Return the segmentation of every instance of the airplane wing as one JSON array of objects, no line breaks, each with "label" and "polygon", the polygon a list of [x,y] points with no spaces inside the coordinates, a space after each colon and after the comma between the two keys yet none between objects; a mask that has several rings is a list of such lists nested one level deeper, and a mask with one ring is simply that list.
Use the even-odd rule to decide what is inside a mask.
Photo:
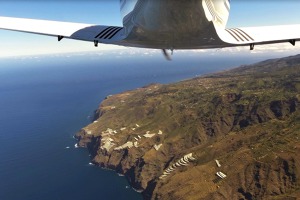
[{"label": "airplane wing", "polygon": [[300,24],[296,25],[287,25],[271,26],[255,27],[233,28],[223,29],[216,27],[217,33],[221,40],[230,45],[228,46],[241,46],[250,45],[251,51],[256,44],[269,44],[276,43],[289,42],[294,46],[296,41],[300,41]]},{"label": "airplane wing", "polygon": [[[125,40],[124,27],[108,26],[91,24],[75,23],[44,20],[6,17],[0,17],[0,29],[10,30],[22,32],[32,33],[57,37],[59,41],[64,38],[94,42],[95,46],[98,46],[98,43],[111,44],[126,46],[133,46]],[[296,41],[300,41],[300,24],[296,25],[267,26],[259,27],[229,28],[225,29],[214,22],[215,29],[218,36],[224,43],[220,44],[219,47],[224,47],[243,46],[250,45],[251,51],[254,47],[254,45],[288,42],[294,45]],[[147,48],[147,45],[142,46]],[[216,45],[214,48],[218,48]]]},{"label": "airplane wing", "polygon": [[123,39],[123,27],[109,26],[98,25],[77,23],[63,22],[43,20],[32,19],[18,18],[4,17],[0,17],[0,29],[10,30],[22,32],[33,33],[42,35],[53,36],[57,37],[59,41],[64,38],[68,38],[77,40],[90,41],[94,43],[96,47],[98,43],[113,44],[119,44]]}]

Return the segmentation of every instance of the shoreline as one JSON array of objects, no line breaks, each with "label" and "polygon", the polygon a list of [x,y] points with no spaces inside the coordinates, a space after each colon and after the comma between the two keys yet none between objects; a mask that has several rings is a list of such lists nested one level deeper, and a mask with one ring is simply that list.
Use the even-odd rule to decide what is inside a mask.
[{"label": "shoreline", "polygon": [[[148,198],[145,198],[144,193],[143,195],[144,190],[140,190],[135,188],[133,183],[131,182],[132,178],[126,174],[124,174],[117,170],[115,166],[115,168],[105,167],[104,163],[97,163],[92,160],[91,159],[89,165],[100,168],[102,170],[108,171],[112,171],[118,175],[120,177],[125,177],[131,189],[135,191],[137,193],[141,194],[144,200]],[[81,146],[79,145],[80,139],[77,135],[74,135],[74,139],[75,139],[79,142],[77,143],[76,143],[78,147],[76,148],[85,148],[90,153],[92,153],[89,148],[85,146]],[[96,112],[95,115],[97,115]],[[93,123],[93,121],[90,122]],[[146,196],[148,196],[147,194]]]},{"label": "shoreline", "polygon": [[[300,161],[298,155],[300,148],[291,148],[300,145],[299,141],[292,139],[298,137],[300,126],[297,116],[299,114],[300,96],[298,92],[298,86],[293,90],[287,90],[286,85],[292,81],[296,84],[300,74],[300,68],[298,64],[299,56],[287,58],[271,60],[249,66],[245,66],[167,85],[155,84],[111,96],[102,101],[95,113],[94,120],[76,134],[79,146],[87,148],[91,156],[92,162],[102,168],[107,168],[125,176],[131,187],[142,194],[144,199],[189,199],[195,197],[206,200],[222,197],[230,199],[241,199],[246,197],[248,193],[254,198],[268,198],[282,186],[286,180],[285,191],[294,191],[297,186],[298,175],[296,162]],[[291,193],[282,192],[282,195],[295,195]],[[222,179],[217,179],[217,174],[221,175]],[[277,177],[275,182],[269,177]],[[278,77],[278,72],[284,75]],[[230,195],[227,191],[233,191]]]}]

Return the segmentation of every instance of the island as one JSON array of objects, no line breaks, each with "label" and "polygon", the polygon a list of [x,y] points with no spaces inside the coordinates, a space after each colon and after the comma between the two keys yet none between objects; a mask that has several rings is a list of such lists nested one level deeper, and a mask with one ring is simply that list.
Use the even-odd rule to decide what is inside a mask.
[{"label": "island", "polygon": [[153,84],[134,90],[108,96],[97,109],[92,123],[85,127],[76,134],[78,141],[78,146],[87,148],[91,155],[92,163],[100,167],[111,169],[126,176],[133,188],[142,193],[144,199],[181,199],[194,200],[205,199],[210,200],[237,199],[241,200],[268,199],[293,200],[300,196],[299,174],[300,170],[300,55],[290,57],[270,60],[229,70],[203,76],[171,84]]}]

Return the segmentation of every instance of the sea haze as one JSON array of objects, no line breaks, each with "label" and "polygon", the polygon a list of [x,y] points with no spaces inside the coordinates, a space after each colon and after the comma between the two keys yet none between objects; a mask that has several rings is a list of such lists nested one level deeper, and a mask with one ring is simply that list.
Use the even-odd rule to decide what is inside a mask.
[{"label": "sea haze", "polygon": [[262,57],[246,56],[216,56],[182,55],[174,58],[173,62],[165,61],[162,56],[157,58],[150,55],[141,55],[98,54],[93,53],[89,54],[55,55],[33,57],[4,59],[0,60],[0,156],[0,200],[37,200],[70,199],[74,200],[91,199],[129,200],[142,199],[141,195],[132,189],[124,177],[118,176],[115,172],[102,169],[89,165],[89,156],[86,149],[74,148],[75,141],[72,136],[79,130],[90,122],[89,118],[98,105],[106,96],[146,85],[154,82],[163,83],[169,83],[224,69],[242,64],[255,62],[263,59]]}]

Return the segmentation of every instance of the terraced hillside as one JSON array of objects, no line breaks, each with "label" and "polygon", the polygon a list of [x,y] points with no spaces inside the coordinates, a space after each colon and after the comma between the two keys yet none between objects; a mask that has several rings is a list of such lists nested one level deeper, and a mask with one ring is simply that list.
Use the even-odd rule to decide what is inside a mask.
[{"label": "terraced hillside", "polygon": [[[107,97],[101,104],[95,114],[95,121],[77,133],[80,146],[87,147],[92,156],[92,162],[102,167],[110,168],[126,175],[134,188],[142,191],[145,199],[243,199],[295,199],[300,196],[299,177],[300,170],[300,56],[292,57],[267,61],[189,80],[167,85],[155,84]],[[226,176],[223,180],[216,173],[221,172]],[[217,159],[220,165],[215,164]]]}]

